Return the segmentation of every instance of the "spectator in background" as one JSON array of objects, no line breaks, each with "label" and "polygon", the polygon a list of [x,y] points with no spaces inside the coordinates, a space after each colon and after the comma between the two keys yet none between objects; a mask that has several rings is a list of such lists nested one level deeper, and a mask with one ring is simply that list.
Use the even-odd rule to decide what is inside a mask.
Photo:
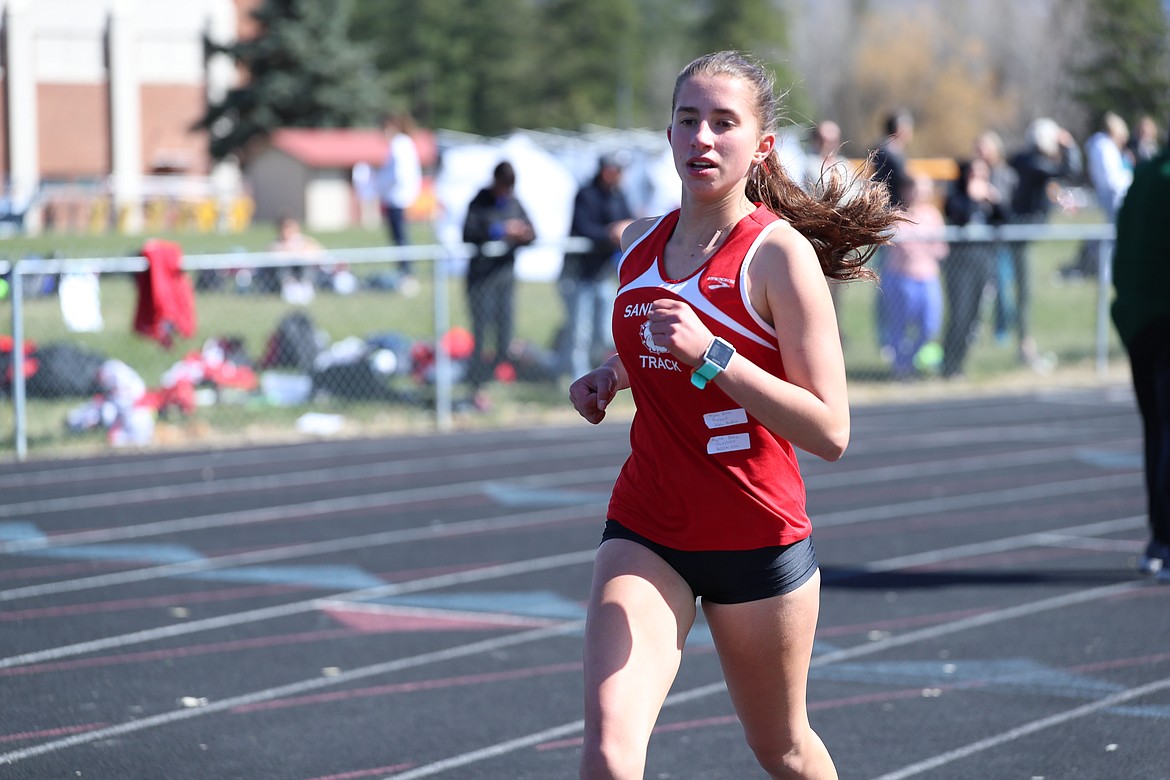
[{"label": "spectator in background", "polygon": [[[1117,212],[1133,177],[1133,162],[1127,146],[1130,136],[1128,126],[1120,116],[1108,110],[1102,114],[1096,131],[1085,142],[1085,161],[1089,181],[1095,192],[1098,205],[1105,219],[1111,223],[1115,221]],[[1069,267],[1062,269],[1062,273],[1095,278],[1099,272],[1100,258],[1112,255],[1112,241],[1092,240],[1084,242],[1078,254],[1077,261]]]},{"label": "spectator in background", "polygon": [[[276,274],[282,298],[288,303],[299,305],[308,305],[315,297],[313,278],[318,269],[316,263],[322,255],[324,250],[321,244],[303,232],[299,222],[291,216],[286,215],[279,219],[277,227],[277,237],[268,250],[283,262],[302,261],[272,269]],[[311,264],[307,269],[306,263]]]},{"label": "spectator in background", "polygon": [[284,216],[279,220],[277,239],[269,246],[269,251],[285,258],[301,259],[306,262],[282,269],[288,273],[281,273],[280,288],[286,301],[294,303],[310,303],[317,286],[328,288],[339,294],[347,295],[356,291],[361,284],[346,264],[327,261],[325,248],[315,239],[304,233],[298,220],[290,216]]},{"label": "spectator in background", "polygon": [[1160,150],[1160,143],[1158,127],[1154,117],[1147,115],[1142,115],[1137,122],[1132,136],[1129,141],[1128,150],[1135,164],[1149,160],[1156,156]]},{"label": "spectator in background", "polygon": [[[857,175],[847,159],[841,155],[840,151],[843,144],[839,125],[831,120],[823,120],[811,130],[808,141],[809,148],[805,155],[805,170],[802,188],[814,195],[834,177],[851,182],[850,196],[859,188]],[[845,286],[841,284],[830,283],[830,291],[836,311],[840,312],[841,300]]]},{"label": "spectator in background", "polygon": [[[985,288],[993,281],[996,243],[988,240],[965,241],[954,243],[945,265],[945,287],[948,315],[943,344],[942,373],[944,377],[956,377],[963,373],[969,348],[977,338],[981,319],[981,306]],[[949,190],[945,204],[946,222],[956,226],[998,225],[1006,221],[1007,215],[1002,194],[991,184],[988,164],[978,157],[961,164],[958,177]]]},{"label": "spectator in background", "polygon": [[611,350],[613,346],[610,319],[615,288],[615,256],[620,253],[621,232],[631,223],[632,212],[621,186],[623,166],[617,155],[607,154],[600,158],[596,175],[576,193],[569,235],[589,239],[593,245],[590,251],[566,254],[558,285],[566,310],[566,321],[562,331],[559,347],[561,368],[574,379],[582,375],[604,356],[596,354],[601,349]]},{"label": "spectator in background", "polygon": [[911,180],[903,197],[909,222],[899,226],[892,244],[887,250],[885,269],[881,282],[881,294],[885,299],[889,332],[882,340],[893,349],[892,372],[896,379],[910,379],[916,374],[916,361],[924,367],[936,362],[937,344],[933,350],[923,350],[929,344],[933,344],[942,327],[943,299],[940,278],[940,263],[947,256],[948,248],[942,234],[945,227],[943,215],[934,202],[934,182],[927,176],[917,176]]},{"label": "spectator in background", "polygon": [[1010,202],[1014,195],[1018,182],[1018,175],[1014,168],[1008,163],[1002,138],[998,133],[992,130],[988,130],[981,133],[976,139],[974,146],[974,156],[982,160],[987,164],[989,171],[989,180],[999,193],[1005,209],[1010,209]]},{"label": "spectator in background", "polygon": [[886,183],[890,196],[890,202],[897,206],[905,206],[904,196],[910,191],[911,176],[907,166],[907,148],[913,138],[915,125],[912,115],[903,109],[888,116],[885,125],[886,134],[873,152],[871,162],[873,169],[872,179]]},{"label": "spectator in background", "polygon": [[[989,180],[1000,196],[1001,218],[1010,221],[1012,215],[1011,205],[1018,182],[1018,176],[1014,168],[1007,163],[1003,142],[998,133],[988,130],[980,134],[975,141],[974,156],[987,164],[989,171]],[[1011,254],[1007,245],[997,244],[994,250],[993,271],[995,283],[995,330],[997,342],[1007,341],[1009,327],[1015,317],[1014,273]]]},{"label": "spectator in background", "polygon": [[304,233],[298,220],[292,216],[284,215],[277,222],[277,236],[269,248],[271,252],[302,257],[319,256],[323,251],[323,246],[313,238]]},{"label": "spectator in background", "polygon": [[[472,390],[472,402],[477,409],[486,409],[487,399],[482,390],[483,385],[493,377],[497,368],[505,362],[513,332],[515,248],[534,242],[535,234],[531,220],[515,196],[515,170],[509,162],[503,161],[495,166],[491,185],[480,191],[469,204],[463,231],[463,242],[477,244],[478,250],[470,260],[466,278],[468,301],[472,325],[473,347],[468,363],[467,378]],[[502,254],[492,254],[489,242],[502,244]],[[489,332],[493,338],[495,349],[488,349]]]},{"label": "spectator in background", "polygon": [[1138,564],[1143,573],[1157,573],[1159,580],[1170,584],[1170,336],[1170,263],[1167,258],[1170,236],[1170,150],[1165,150],[1139,166],[1118,214],[1113,276],[1116,295],[1112,305],[1112,319],[1130,358],[1134,390],[1143,425],[1145,478],[1150,539]]},{"label": "spectator in background", "polygon": [[[884,127],[886,134],[871,154],[872,180],[884,183],[888,191],[891,205],[905,209],[904,197],[909,190],[912,179],[908,169],[907,148],[913,137],[915,127],[912,115],[903,109],[888,115]],[[883,296],[875,298],[875,317],[880,346],[883,354],[892,357],[893,345],[883,342],[882,338],[890,332]],[[880,276],[884,270],[885,256],[889,247],[882,246],[875,252],[872,262],[874,269]]]},{"label": "spectator in background", "polygon": [[842,139],[839,125],[831,120],[823,120],[815,126],[809,135],[809,151],[806,155],[806,167],[803,185],[807,191],[813,192],[826,176],[839,176],[846,180],[850,179],[852,174],[847,160],[841,156]]},{"label": "spectator in background", "polygon": [[[1014,222],[1025,224],[1047,223],[1053,206],[1057,202],[1059,181],[1077,179],[1082,173],[1083,165],[1080,150],[1071,133],[1049,118],[1038,118],[1028,126],[1026,147],[1010,158],[1009,163],[1017,173],[1018,183],[1011,201]],[[1028,242],[1013,242],[1009,245],[1016,294],[1015,319],[1019,361],[1039,371],[1051,370],[1053,357],[1040,355],[1031,330],[1031,280]]]},{"label": "spectator in background", "polygon": [[[382,124],[383,132],[388,143],[386,155],[382,165],[377,171],[376,184],[384,220],[388,228],[390,239],[395,246],[402,247],[410,244],[406,222],[406,210],[418,199],[422,184],[422,174],[418,150],[411,136],[414,126],[412,118],[407,113],[393,113],[383,117]],[[409,262],[405,261],[399,264],[399,288],[406,294],[417,293],[418,285]]]},{"label": "spectator in background", "polygon": [[1096,193],[1098,204],[1107,219],[1113,221],[1133,177],[1133,168],[1131,160],[1127,158],[1129,135],[1128,126],[1120,116],[1113,112],[1106,112],[1102,115],[1097,131],[1085,142],[1085,154],[1088,177]]}]

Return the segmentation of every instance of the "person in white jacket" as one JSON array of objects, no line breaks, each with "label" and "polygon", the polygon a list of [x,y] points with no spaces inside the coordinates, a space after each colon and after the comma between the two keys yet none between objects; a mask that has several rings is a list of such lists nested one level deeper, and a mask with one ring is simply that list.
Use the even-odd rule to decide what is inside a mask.
[{"label": "person in white jacket", "polygon": [[1085,147],[1088,176],[1096,192],[1099,205],[1108,220],[1113,221],[1133,177],[1132,166],[1126,156],[1126,147],[1129,137],[1128,125],[1120,116],[1112,112],[1105,112],[1101,119],[1099,129],[1086,142]]},{"label": "person in white jacket", "polygon": [[[1097,131],[1090,136],[1085,143],[1086,170],[1089,180],[1095,191],[1098,204],[1105,219],[1110,223],[1114,223],[1133,178],[1133,163],[1127,146],[1130,134],[1127,124],[1117,113],[1106,111],[1100,118]],[[1077,268],[1083,276],[1096,276],[1099,272],[1101,259],[1112,257],[1114,242],[1110,240],[1086,242],[1079,254]]]},{"label": "person in white jacket", "polygon": [[[386,156],[382,165],[377,171],[376,184],[382,211],[393,244],[400,247],[409,244],[405,215],[406,211],[419,197],[422,185],[422,174],[418,150],[411,136],[414,125],[408,114],[388,114],[382,121],[383,131],[388,143]],[[405,261],[399,265],[402,279],[413,278],[410,262]]]}]

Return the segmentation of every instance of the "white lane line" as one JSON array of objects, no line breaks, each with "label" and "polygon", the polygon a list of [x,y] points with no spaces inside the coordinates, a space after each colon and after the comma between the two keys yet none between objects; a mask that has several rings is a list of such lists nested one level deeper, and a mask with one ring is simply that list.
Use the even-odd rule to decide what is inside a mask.
[{"label": "white lane line", "polygon": [[[891,648],[898,647],[1045,611],[1107,598],[1142,587],[1143,583],[1127,582],[1032,602],[942,624],[925,629],[814,657],[811,666],[817,667],[875,654]],[[433,776],[451,769],[463,767],[475,762],[498,757],[506,753],[540,742],[538,736],[552,734],[557,738],[580,732],[584,725],[580,720],[546,730],[499,743],[389,776],[384,780],[402,780]],[[664,708],[718,694],[726,690],[726,684],[722,681],[671,694],[664,702]]]},{"label": "white lane line", "polygon": [[[705,695],[709,695],[711,691],[699,689],[689,692],[683,692],[674,696],[670,701],[674,703],[685,700],[689,698],[698,698]],[[574,727],[579,728],[579,724],[567,724],[568,726],[544,732],[540,735],[544,738],[556,738],[548,736],[551,734],[560,735],[566,733],[561,730],[567,728],[571,732]],[[882,645],[878,643],[874,643],[858,649],[862,651],[856,654],[866,654],[883,649]],[[495,749],[489,749],[493,755],[499,754]],[[836,657],[831,660],[843,660],[843,657]],[[721,685],[714,687],[714,689],[722,689]],[[481,755],[487,755],[482,751],[477,751]],[[840,519],[840,513],[836,516]],[[588,553],[592,556],[592,550]]]},{"label": "white lane line", "polygon": [[1056,609],[1088,603],[1109,598],[1145,587],[1155,587],[1143,580],[1133,580],[1060,595],[962,618],[946,623],[888,637],[870,644],[828,652],[813,658],[810,666],[816,667],[848,660],[886,650],[933,639],[962,631],[983,627]]},{"label": "white lane line", "polygon": [[392,780],[415,780],[440,774],[449,770],[459,768],[504,755],[514,751],[581,732],[584,727],[584,720],[579,720],[483,748],[392,775]]},{"label": "white lane line", "polygon": [[[0,755],[0,764],[10,763],[88,743],[270,700],[303,694],[313,690],[432,663],[491,652],[505,647],[538,641],[575,632],[584,626],[583,620],[568,623],[351,670],[330,678],[313,678],[217,701],[201,707],[170,712],[71,736]],[[887,649],[1070,605],[1105,598],[1140,587],[1140,583],[1122,583],[1079,593],[1046,599],[940,625],[903,635],[815,657],[811,665],[820,666],[877,653]],[[581,732],[584,723],[578,720],[439,761],[392,776],[396,780],[408,780],[430,776],[493,758],[549,740]],[[700,699],[725,690],[725,683],[719,682],[672,694],[664,704],[663,708]],[[1150,690],[1136,689],[1103,699],[1091,706],[1095,709],[1105,708],[1170,685],[1165,679]]]},{"label": "white lane line", "polygon": [[447,649],[350,670],[331,677],[317,677],[212,702],[200,707],[178,710],[127,722],[0,754],[0,764],[8,764],[75,746],[175,723],[181,721],[281,698],[302,695],[308,692],[357,680],[464,657],[491,653],[504,648],[546,639],[576,632],[582,628],[584,621],[573,621],[554,626],[486,640]]},{"label": "white lane line", "polygon": [[23,599],[113,586],[156,579],[181,576],[233,567],[315,556],[337,552],[462,535],[484,533],[564,522],[599,516],[604,510],[605,503],[596,503],[551,510],[541,510],[492,518],[475,519],[456,523],[434,523],[426,526],[256,550],[240,553],[174,563],[21,587],[0,591],[0,603]]},{"label": "white lane line", "polygon": [[[387,508],[406,503],[457,498],[484,493],[502,481],[498,479],[482,480],[397,490],[365,495],[329,498],[297,504],[287,504],[129,525],[0,542],[0,553],[16,553],[53,547],[98,543],[259,523],[294,518],[306,518],[362,510]],[[616,464],[610,467],[535,475],[507,480],[507,484],[522,488],[537,488],[560,487],[615,479],[620,465]]]},{"label": "white lane line", "polygon": [[[1050,546],[1054,538],[1062,540],[1062,546],[1068,546],[1071,539],[1090,541],[1090,537],[1100,534],[1110,534],[1147,527],[1145,515],[1136,515],[1128,517],[1096,522],[1044,532],[1031,532],[1024,534],[900,556],[870,563],[861,564],[846,571],[823,574],[823,584],[830,584],[842,580],[874,573],[881,573],[932,565],[949,561],[1017,550],[1032,546]],[[1131,542],[1125,542],[1125,549],[1137,552],[1141,547]]]},{"label": "white lane line", "polygon": [[460,468],[482,468],[487,457],[492,465],[515,465],[535,460],[543,465],[562,457],[577,459],[594,455],[613,455],[615,451],[611,445],[583,445],[574,449],[555,444],[542,447],[527,446],[512,452],[494,452],[487,456],[481,453],[442,456],[391,462],[341,466],[332,468],[282,472],[267,475],[220,479],[177,485],[167,485],[47,499],[41,499],[0,506],[0,518],[18,517],[25,520],[38,514],[68,512],[129,504],[170,501],[207,496],[220,496],[242,492],[251,493],[290,487],[307,487],[341,481],[368,480],[385,477],[433,473],[447,473]]},{"label": "white lane line", "polygon": [[[18,540],[0,545],[0,552],[16,552],[66,544],[92,543],[227,526],[382,507],[426,497],[451,497],[481,493],[497,483],[482,481],[457,486],[398,491],[376,495],[330,499],[287,507],[274,507],[148,523],[120,529],[103,529],[53,537]],[[815,529],[978,507],[1140,485],[1142,477],[1136,474],[1123,474],[1019,488],[914,501],[818,515],[814,521]],[[238,561],[218,565],[219,558],[179,563],[0,591],[0,602],[170,576],[230,565],[240,565]],[[613,469],[604,469],[512,480],[511,484],[521,487],[547,487],[554,484],[588,483],[613,477]]]},{"label": "white lane line", "polygon": [[1007,489],[928,499],[819,514],[813,518],[813,529],[839,526],[916,515],[993,506],[1017,502],[1138,487],[1142,484],[1143,476],[1135,472],[1060,482],[1047,483]]},{"label": "white lane line", "polygon": [[[167,501],[240,492],[257,492],[291,486],[301,487],[328,483],[340,479],[352,480],[425,473],[467,466],[482,466],[483,453],[448,455],[404,461],[383,462],[224,479],[216,478],[201,482],[158,486],[20,502],[0,506],[0,518],[20,518],[26,520],[35,515],[131,504]],[[938,459],[929,463],[912,465],[904,464],[861,470],[850,473],[850,485],[889,481],[911,474],[918,476],[964,472],[986,467],[1003,469],[1013,466],[1057,462],[1068,458],[1068,446],[1061,446],[989,456],[974,456],[952,460]],[[578,458],[584,455],[612,455],[616,452],[611,442],[598,442],[580,445],[570,450],[561,443],[546,447],[527,447],[511,452],[496,452],[491,455],[492,463],[522,463],[532,459],[534,452],[547,452]],[[810,475],[806,480],[808,488],[815,489],[821,482],[839,484],[839,474]],[[217,474],[229,469],[230,465],[210,464],[205,467]],[[0,542],[0,551],[9,549]],[[1094,444],[1099,447],[1107,443],[1099,441]]]},{"label": "white lane line", "polygon": [[[1069,428],[1066,421],[1053,420],[1045,423],[1029,425],[950,427],[908,435],[899,435],[888,430],[855,430],[853,435],[858,439],[858,444],[849,446],[849,454],[853,456],[877,453],[888,454],[895,445],[903,452],[924,447],[969,449],[972,444],[1021,444],[1034,445],[1042,441],[1069,448],[1084,446],[1098,441],[1094,433]],[[950,453],[934,452],[933,456],[940,460],[950,460]],[[1140,446],[1139,434],[1121,439],[1134,442],[1134,446]],[[915,425],[916,421],[905,424]]]},{"label": "white lane line", "polygon": [[[238,565],[258,562],[260,555],[270,562],[283,553],[285,558],[353,547],[374,546],[375,537],[378,544],[388,544],[462,533],[486,532],[547,522],[568,521],[592,515],[595,509],[588,507],[573,507],[555,511],[540,511],[490,520],[473,520],[458,524],[390,532],[367,536],[226,556],[206,562],[199,561],[89,578],[86,587],[98,587],[129,582],[134,575],[140,575],[140,579],[174,575],[176,568],[227,560],[222,565]],[[1058,531],[1082,536],[1131,529],[1143,525],[1143,518],[1136,516],[1069,527],[1048,532],[1028,534],[872,562],[834,577],[826,577],[825,584],[868,574],[939,563],[949,560],[1012,550],[1037,545],[1047,535]],[[246,616],[238,621],[232,615],[75,644],[0,659],[0,668],[60,659],[98,650],[150,641],[164,637],[216,629],[242,622],[275,618],[317,609],[320,598],[236,614]],[[381,597],[389,594],[363,595],[369,591],[356,591],[332,597],[356,600]],[[47,589],[79,582],[75,580],[35,587]],[[215,568],[209,565],[200,570]]]},{"label": "white lane line", "polygon": [[[195,472],[207,468],[219,471],[256,465],[270,466],[274,463],[285,466],[305,461],[327,459],[334,448],[314,444],[294,443],[269,447],[238,448],[193,454],[155,453],[149,460],[149,470],[156,475]],[[1067,421],[1058,423],[964,428],[956,433],[914,430],[900,425],[893,431],[878,431],[873,434],[883,451],[888,451],[889,444],[969,443],[975,437],[1005,439],[1036,438],[1053,439],[1052,433],[1067,437],[1070,433]],[[43,468],[31,467],[0,475],[0,489],[35,485],[72,484],[80,479],[93,480],[134,477],[142,473],[145,461],[138,459],[105,459],[101,462],[89,462],[82,465],[68,464]],[[434,438],[401,437],[394,439],[392,447],[363,446],[369,442],[358,442],[359,453],[374,457],[396,458],[417,449],[433,452]],[[601,432],[589,428],[588,443],[628,445],[628,423],[620,427],[612,427]],[[565,438],[580,435],[571,425],[540,430],[563,447]],[[898,412],[859,413],[857,426],[893,417],[907,416]],[[854,454],[864,452],[867,441],[857,441],[851,450]],[[500,437],[477,438],[476,444],[489,444]],[[343,442],[339,445],[354,449],[354,442]],[[514,440],[505,436],[505,440],[510,446]]]},{"label": "white lane line", "polygon": [[[1141,583],[1129,582],[1046,599],[975,616],[815,657],[811,666],[821,666],[877,653],[889,649],[1048,610],[1108,597],[1140,587]],[[342,597],[334,597],[288,605],[116,637],[0,660],[0,669],[172,636],[311,610]],[[269,700],[338,682],[340,678],[314,679],[287,686],[237,697],[210,706],[168,714],[69,737],[0,756],[0,764],[91,741],[167,723],[257,701]],[[435,588],[592,561],[595,549],[560,556],[423,579],[411,582],[354,592],[343,597],[359,600]],[[411,777],[424,777],[491,758],[544,741],[580,732],[583,723],[576,721],[411,770],[425,774],[395,776],[395,780]],[[725,684],[720,682],[670,695],[663,706],[669,706],[709,696],[725,689]],[[1115,524],[1133,522],[1133,517],[1081,526],[1076,529],[1110,529]],[[384,672],[386,664],[351,671],[344,679]],[[574,630],[582,624],[575,622],[563,631]],[[1018,537],[1021,543],[1034,535],[1028,534]],[[443,660],[438,654],[428,654],[428,658]],[[294,691],[287,690],[293,686],[308,686]],[[538,632],[528,632],[523,636],[539,636]],[[365,672],[376,667],[378,672]]]},{"label": "white lane line", "polygon": [[[0,659],[0,668],[65,658],[108,647],[117,647],[164,638],[154,632],[182,629],[183,634],[201,630],[213,630],[246,621],[275,618],[317,609],[330,598],[357,601],[381,596],[358,596],[368,591],[356,591],[326,598],[316,598],[287,605],[291,611],[285,612],[281,605],[247,612],[245,621],[234,620],[232,615],[98,640]],[[473,520],[441,527],[412,529],[312,544],[313,552],[324,552],[323,546],[330,545],[329,551],[340,549],[341,543],[357,548],[372,547],[376,544],[389,544],[444,536],[495,531],[535,524],[581,519],[595,514],[591,508],[576,507],[552,512],[540,511],[487,520]],[[1013,550],[1035,545],[1044,534],[1030,533],[1016,536],[876,561],[837,575],[825,575],[824,585],[846,579],[895,570],[935,564],[957,559]],[[1144,526],[1144,517],[1135,516],[1059,529],[1062,533],[1082,535],[1114,532]],[[258,551],[233,557],[232,565],[257,562],[252,558],[241,561],[242,556],[271,554],[279,551]],[[113,642],[105,647],[93,647],[92,642]],[[218,621],[233,619],[228,625]]]},{"label": "white lane line", "polygon": [[[1070,536],[1060,533],[1038,533],[1037,544],[1049,547],[1057,548],[1096,552],[1119,553],[1137,553],[1145,541],[1134,542],[1130,540],[1118,539],[1099,539]],[[1138,516],[1132,528],[1147,527],[1146,517]]]},{"label": "white lane line", "polygon": [[[920,480],[924,477],[944,475],[953,477],[957,474],[969,479],[971,472],[979,470],[999,471],[1024,466],[1058,463],[1072,459],[1068,444],[1044,448],[987,455],[976,455],[952,459],[938,458],[923,463],[903,463],[849,471],[845,482],[849,485],[883,483],[908,479]],[[842,474],[827,472],[805,476],[806,487],[811,491],[820,488],[839,488],[843,485]],[[1099,447],[1105,447],[1110,443],[1102,441],[1093,443]]]},{"label": "white lane line", "polygon": [[340,599],[362,601],[423,591],[589,563],[594,559],[595,548],[501,564],[333,595],[325,599],[312,599],[135,632],[32,652],[0,659],[0,669],[56,660],[102,650],[116,649],[136,644],[315,611]]},{"label": "white lane line", "polygon": [[1038,719],[993,736],[982,739],[967,745],[880,776],[873,780],[903,780],[933,769],[942,767],[980,752],[1053,727],[1061,725],[1105,709],[1170,688],[1170,678],[1163,679],[1125,690],[1079,707]]},{"label": "white lane line", "polygon": [[[218,470],[257,466],[268,468],[290,466],[298,463],[333,459],[339,449],[350,457],[397,459],[420,449],[433,458],[436,448],[436,437],[403,436],[394,438],[338,441],[328,445],[304,442],[266,447],[234,448],[189,454],[152,453],[148,459],[103,456],[99,462],[59,465],[51,463],[45,468],[35,464],[0,476],[0,489],[61,484],[71,485],[79,481],[95,481],[138,477],[147,466],[152,475],[195,473],[207,468]],[[533,436],[518,444],[514,435],[500,436],[481,436],[467,432],[460,435],[475,435],[474,444],[499,452],[501,439],[504,447],[530,447]],[[628,432],[605,431],[589,428],[587,441],[619,440],[628,445]],[[581,432],[566,430],[552,438],[564,447],[565,439]],[[449,450],[459,449],[448,445]]]}]

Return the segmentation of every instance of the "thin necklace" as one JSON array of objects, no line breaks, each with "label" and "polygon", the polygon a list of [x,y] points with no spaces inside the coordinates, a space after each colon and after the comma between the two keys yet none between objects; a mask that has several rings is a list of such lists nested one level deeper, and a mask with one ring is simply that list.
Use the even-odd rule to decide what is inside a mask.
[{"label": "thin necklace", "polygon": [[710,238],[705,241],[700,241],[696,243],[697,250],[691,250],[690,257],[692,258],[710,251],[728,229],[737,222],[741,218],[735,218],[724,226],[714,231]]},{"label": "thin necklace", "polygon": [[703,249],[708,249],[720,238],[724,231],[728,229],[735,221],[734,219],[733,221],[714,231],[711,237],[706,241],[701,241],[697,242],[697,246]]}]

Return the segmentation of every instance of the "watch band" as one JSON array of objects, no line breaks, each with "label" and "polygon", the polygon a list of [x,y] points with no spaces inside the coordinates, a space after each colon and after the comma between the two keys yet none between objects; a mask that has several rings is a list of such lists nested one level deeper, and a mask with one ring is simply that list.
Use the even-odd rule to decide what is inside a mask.
[{"label": "watch band", "polygon": [[706,361],[691,372],[691,383],[699,389],[704,389],[707,383],[720,373],[722,369],[712,362]]},{"label": "watch band", "polygon": [[700,389],[704,389],[709,381],[713,379],[722,371],[726,369],[735,352],[735,347],[722,338],[715,337],[703,354],[703,363],[691,372],[691,384]]}]

